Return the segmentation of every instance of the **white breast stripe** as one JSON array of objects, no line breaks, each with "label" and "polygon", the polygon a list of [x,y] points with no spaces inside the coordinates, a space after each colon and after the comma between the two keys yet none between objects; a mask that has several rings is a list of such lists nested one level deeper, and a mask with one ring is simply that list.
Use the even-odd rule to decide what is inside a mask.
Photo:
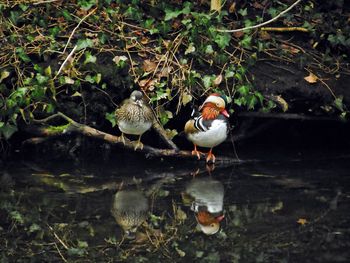
[{"label": "white breast stripe", "polygon": [[209,129],[203,125],[203,118],[204,117],[200,116],[196,118],[195,117],[195,121],[194,125],[197,130],[202,131],[206,131]]}]

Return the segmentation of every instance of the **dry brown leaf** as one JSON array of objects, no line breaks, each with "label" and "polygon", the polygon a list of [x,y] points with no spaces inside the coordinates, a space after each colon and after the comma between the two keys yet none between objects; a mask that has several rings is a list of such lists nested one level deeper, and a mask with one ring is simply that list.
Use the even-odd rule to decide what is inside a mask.
[{"label": "dry brown leaf", "polygon": [[300,52],[300,50],[289,45],[283,44],[281,44],[282,49],[286,50],[293,54],[296,54]]},{"label": "dry brown leaf", "polygon": [[157,64],[154,62],[148,59],[147,59],[145,60],[144,60],[142,68],[145,72],[152,72],[157,68]]},{"label": "dry brown leaf", "polygon": [[307,82],[313,84],[311,83],[316,83],[318,79],[317,76],[310,72],[309,76],[303,78],[307,81]]},{"label": "dry brown leaf", "polygon": [[169,40],[163,40],[162,43],[167,50],[171,44],[171,41]]},{"label": "dry brown leaf", "polygon": [[172,68],[173,67],[164,67],[158,75],[158,77],[167,77],[165,78],[169,77],[170,72],[171,74]]},{"label": "dry brown leaf", "polygon": [[236,10],[236,2],[234,2],[230,5],[229,9],[229,13],[234,13]]},{"label": "dry brown leaf", "polygon": [[259,35],[260,39],[265,40],[270,40],[271,38],[271,36],[268,32],[264,31],[259,31]]},{"label": "dry brown leaf", "polygon": [[215,87],[219,86],[223,79],[223,77],[221,73],[220,75],[219,75],[214,79],[213,84]]},{"label": "dry brown leaf", "polygon": [[149,38],[145,37],[142,37],[141,42],[144,46],[145,45],[149,43]]},{"label": "dry brown leaf", "polygon": [[148,54],[147,53],[142,51],[143,52],[139,52],[137,53],[140,57],[144,58],[147,58],[148,56]]},{"label": "dry brown leaf", "polygon": [[264,6],[261,4],[257,2],[254,2],[252,6],[257,9],[264,9]]},{"label": "dry brown leaf", "polygon": [[274,96],[275,101],[281,106],[283,112],[286,112],[288,110],[289,106],[287,102],[279,95],[278,96]]},{"label": "dry brown leaf", "polygon": [[126,44],[125,48],[128,50],[138,45],[137,43],[129,43],[131,44]]},{"label": "dry brown leaf", "polygon": [[233,32],[234,37],[239,38],[243,37],[244,33],[243,31],[239,31],[237,32]]},{"label": "dry brown leaf", "polygon": [[304,225],[308,223],[307,219],[303,218],[299,218],[297,222],[299,224],[303,226]]},{"label": "dry brown leaf", "polygon": [[138,80],[138,84],[143,90],[147,90],[151,91],[154,90],[154,85],[156,82],[156,80],[154,79],[143,79],[139,81]]},{"label": "dry brown leaf", "polygon": [[120,61],[126,61],[129,59],[125,56],[116,56],[113,58],[113,62],[118,65]]}]

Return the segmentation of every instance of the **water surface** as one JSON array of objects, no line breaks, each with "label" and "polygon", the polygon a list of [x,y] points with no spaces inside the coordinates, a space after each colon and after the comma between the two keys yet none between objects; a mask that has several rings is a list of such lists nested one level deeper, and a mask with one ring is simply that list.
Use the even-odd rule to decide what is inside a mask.
[{"label": "water surface", "polygon": [[[326,157],[301,160],[249,162],[229,167],[217,167],[211,172],[202,164],[138,159],[128,159],[109,161],[82,161],[78,164],[68,160],[7,162],[1,173],[0,196],[0,262],[179,262],[184,261],[213,262],[349,262],[350,256],[350,158]],[[217,185],[222,185],[223,202],[221,213],[225,217],[219,222],[220,230],[212,235],[205,235],[198,225],[193,204],[196,200],[187,193],[189,186],[202,181],[215,181]],[[122,227],[118,225],[111,209],[115,194],[119,191],[138,191],[149,200],[149,211],[133,236],[129,239]],[[200,192],[198,199],[208,199]]]}]

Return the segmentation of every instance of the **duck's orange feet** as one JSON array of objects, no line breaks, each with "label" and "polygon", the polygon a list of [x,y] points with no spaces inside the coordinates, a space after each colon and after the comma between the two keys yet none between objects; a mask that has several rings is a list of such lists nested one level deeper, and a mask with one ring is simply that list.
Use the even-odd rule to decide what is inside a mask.
[{"label": "duck's orange feet", "polygon": [[194,145],[194,149],[191,153],[192,155],[196,155],[198,159],[199,161],[200,159],[200,155],[203,153],[197,150],[197,146],[195,145]]},{"label": "duck's orange feet", "polygon": [[212,152],[212,147],[208,153],[206,160],[207,163],[213,163],[213,164],[215,163],[215,159],[216,159],[214,154]]}]

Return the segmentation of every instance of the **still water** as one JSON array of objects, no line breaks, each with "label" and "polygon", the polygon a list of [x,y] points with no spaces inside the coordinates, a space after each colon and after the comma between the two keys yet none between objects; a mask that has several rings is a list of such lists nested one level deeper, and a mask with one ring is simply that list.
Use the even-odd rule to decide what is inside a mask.
[{"label": "still water", "polygon": [[1,168],[0,197],[0,262],[205,262],[350,262],[350,157],[315,158],[298,160],[248,162],[228,167],[217,166],[209,169],[199,163],[170,162],[128,158],[111,161],[82,161],[76,164],[69,160],[8,162]]}]

